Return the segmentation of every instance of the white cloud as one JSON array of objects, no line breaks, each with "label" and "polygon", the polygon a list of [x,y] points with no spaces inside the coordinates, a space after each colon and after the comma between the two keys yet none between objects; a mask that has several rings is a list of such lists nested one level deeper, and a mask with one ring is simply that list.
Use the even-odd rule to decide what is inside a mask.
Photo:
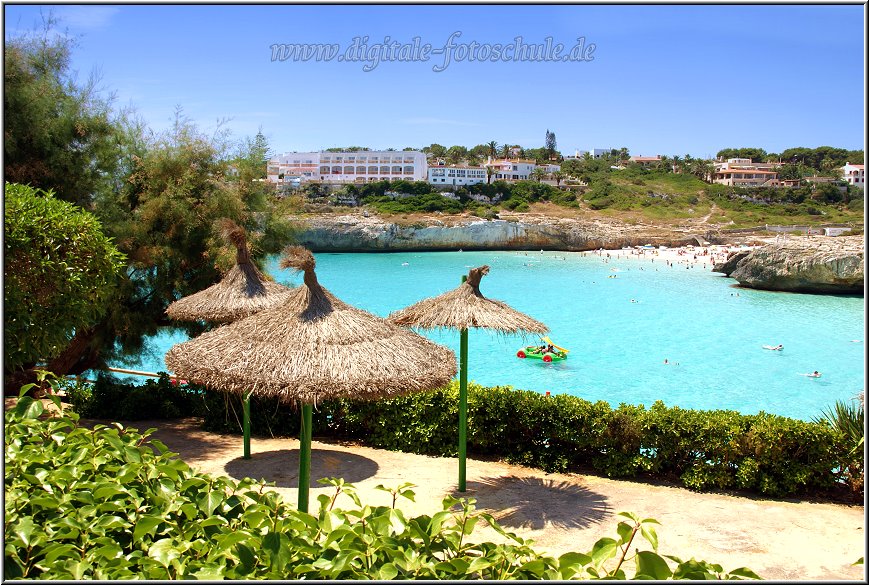
[{"label": "white cloud", "polygon": [[109,24],[113,16],[119,12],[119,8],[115,6],[93,5],[79,5],[75,6],[64,6],[56,9],[55,14],[60,20],[62,25],[69,26],[70,28],[92,30],[104,28]]}]

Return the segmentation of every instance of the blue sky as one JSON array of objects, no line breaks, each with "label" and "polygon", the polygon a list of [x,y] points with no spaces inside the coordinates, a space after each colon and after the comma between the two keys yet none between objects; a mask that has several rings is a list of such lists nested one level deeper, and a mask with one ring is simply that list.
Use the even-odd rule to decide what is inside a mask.
[{"label": "blue sky", "polygon": [[[220,118],[237,138],[254,135],[261,127],[274,152],[316,150],[333,146],[420,147],[433,143],[470,146],[491,141],[542,147],[547,128],[555,133],[562,154],[592,148],[627,147],[631,153],[708,156],[725,147],[756,146],[775,153],[792,146],[864,148],[864,6],[756,5],[355,5],[107,5],[4,5],[6,38],[39,23],[41,12],[52,11],[78,40],[72,65],[82,79],[96,70],[119,107],[132,105],[155,131],[169,127],[177,105],[203,129],[213,129]],[[452,49],[453,60],[442,72],[443,54],[431,54],[426,62],[382,62],[366,73],[364,61],[272,61],[272,44],[335,43],[343,55],[357,37],[368,37],[368,48],[387,37],[400,43],[412,43],[414,36],[438,50],[456,32],[455,44],[511,44],[518,35],[528,44],[563,43],[566,53],[582,37],[595,47],[590,60],[569,62],[455,61],[462,49]]]}]

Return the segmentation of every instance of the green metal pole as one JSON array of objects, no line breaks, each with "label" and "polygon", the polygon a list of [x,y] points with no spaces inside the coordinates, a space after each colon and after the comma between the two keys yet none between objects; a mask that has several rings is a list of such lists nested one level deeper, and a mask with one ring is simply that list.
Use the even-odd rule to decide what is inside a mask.
[{"label": "green metal pole", "polygon": [[308,513],[310,475],[311,469],[312,414],[312,405],[307,403],[302,405],[302,416],[300,436],[299,476],[298,499],[298,510],[304,512]]},{"label": "green metal pole", "polygon": [[249,391],[243,398],[243,459],[250,459],[250,400],[251,394]]},{"label": "green metal pole", "polygon": [[[459,473],[458,490],[462,492],[466,491],[466,449],[467,427],[467,387],[468,365],[468,329],[462,329],[460,335],[460,385],[459,408],[459,444],[458,448],[459,458]],[[467,276],[462,276],[462,283],[466,281]]]}]

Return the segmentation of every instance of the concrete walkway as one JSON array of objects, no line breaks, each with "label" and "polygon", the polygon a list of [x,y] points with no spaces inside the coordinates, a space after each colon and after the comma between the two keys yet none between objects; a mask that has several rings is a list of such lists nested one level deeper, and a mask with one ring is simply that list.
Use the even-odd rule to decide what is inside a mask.
[{"label": "concrete walkway", "polygon": [[[617,512],[628,511],[658,520],[659,553],[720,563],[726,571],[746,566],[768,580],[865,580],[864,567],[850,565],[865,554],[864,506],[762,499],[693,492],[682,488],[615,480],[585,475],[552,473],[496,462],[468,460],[467,473],[468,492],[457,493],[457,459],[424,456],[321,441],[313,441],[311,511],[316,510],[318,493],[334,493],[316,483],[318,477],[341,477],[355,485],[364,504],[389,506],[391,495],[373,488],[379,484],[392,487],[407,481],[416,484],[416,503],[404,500],[398,505],[407,516],[439,511],[445,495],[476,497],[478,509],[489,511],[509,530],[535,541],[535,549],[557,555],[570,551],[588,552],[598,538],[615,535]],[[237,478],[249,477],[276,483],[276,490],[294,503],[297,498],[298,440],[253,438],[251,460],[242,459],[242,437],[201,431],[197,419],[174,420],[140,421],[124,425],[142,430],[152,427],[159,429],[153,435],[197,470]],[[472,536],[473,540],[497,541],[499,536],[488,527],[479,526]],[[350,499],[339,500],[339,507],[352,507]]]}]

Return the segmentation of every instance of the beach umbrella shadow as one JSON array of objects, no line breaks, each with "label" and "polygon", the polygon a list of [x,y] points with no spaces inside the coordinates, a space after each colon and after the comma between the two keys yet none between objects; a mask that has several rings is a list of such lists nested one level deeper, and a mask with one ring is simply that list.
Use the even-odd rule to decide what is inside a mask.
[{"label": "beach umbrella shadow", "polygon": [[606,496],[584,486],[568,481],[534,477],[512,476],[483,478],[479,481],[469,482],[468,488],[474,491],[478,509],[488,509],[501,525],[510,528],[544,529],[548,524],[560,528],[584,528],[601,521],[613,515]]},{"label": "beach umbrella shadow", "polygon": [[[299,471],[300,453],[299,449],[281,449],[270,451],[255,453],[248,459],[241,457],[229,461],[225,466],[225,470],[228,475],[238,480],[248,477],[257,480],[274,483],[278,487],[298,487]],[[312,453],[309,487],[321,487],[317,480],[322,478],[333,477],[343,478],[346,482],[353,483],[359,482],[375,476],[380,466],[372,459],[344,451],[338,450],[313,448]]]}]

